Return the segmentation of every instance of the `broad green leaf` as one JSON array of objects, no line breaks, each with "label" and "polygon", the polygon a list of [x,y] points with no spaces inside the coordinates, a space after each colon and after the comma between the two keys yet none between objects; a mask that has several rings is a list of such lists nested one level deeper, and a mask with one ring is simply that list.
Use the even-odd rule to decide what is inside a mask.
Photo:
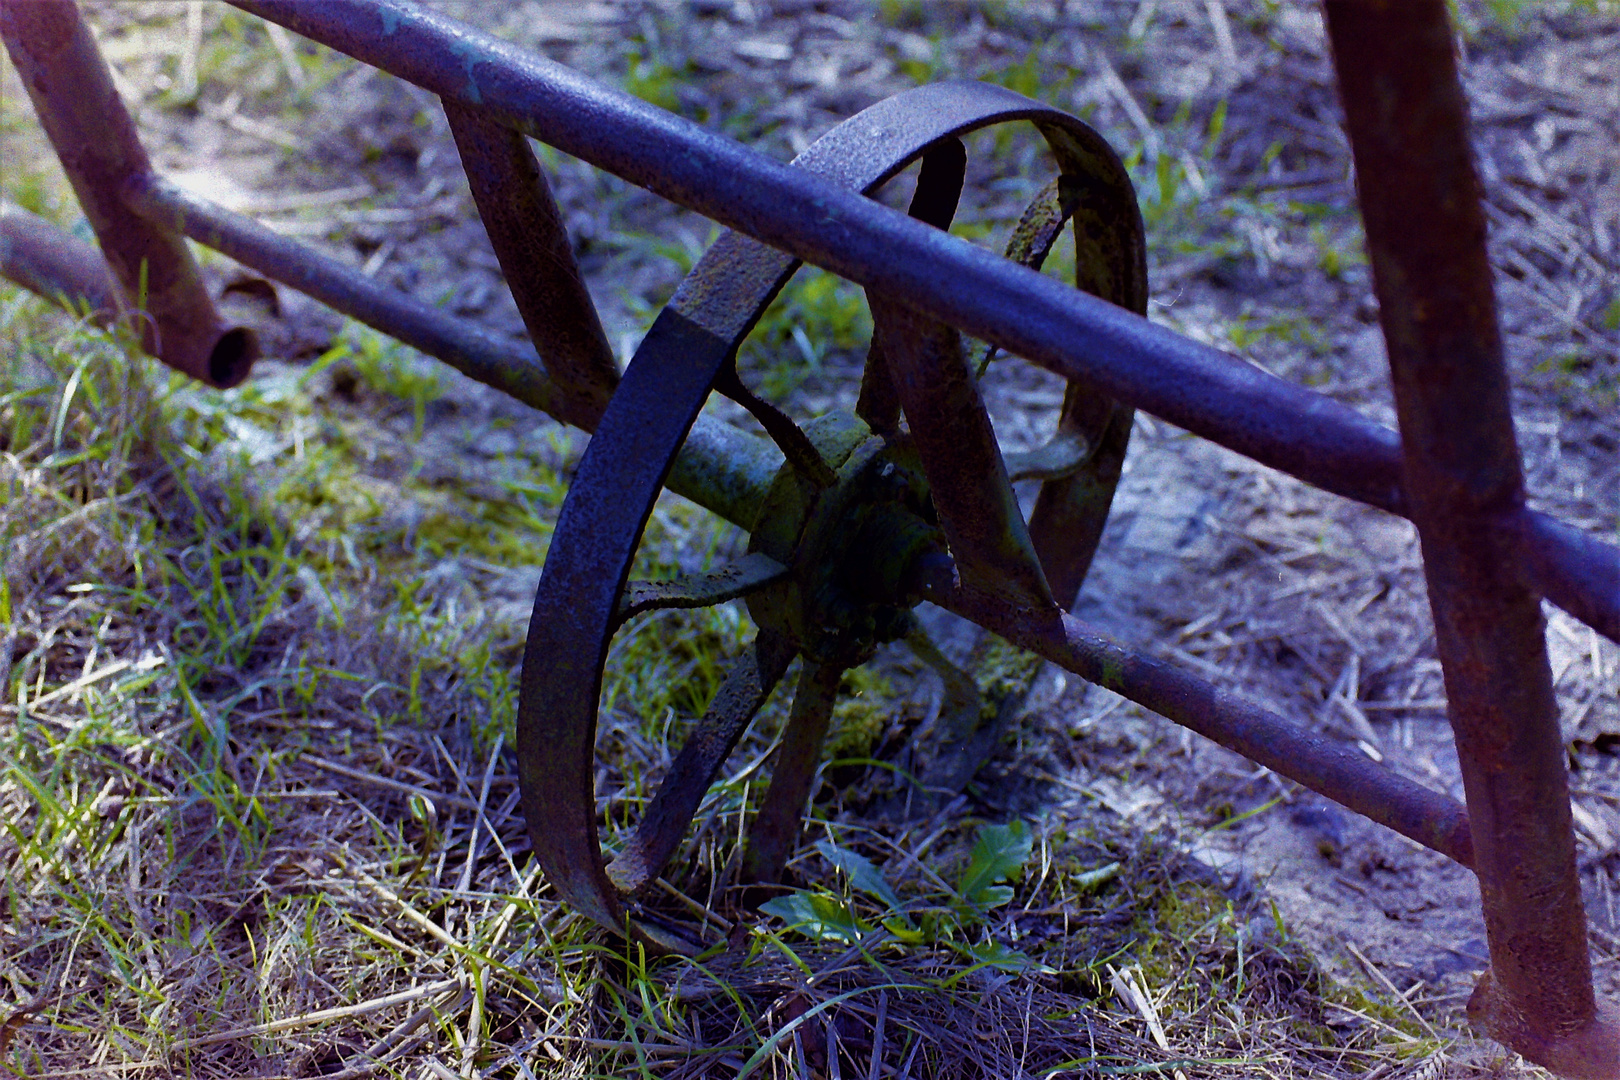
[{"label": "broad green leaf", "polygon": [[851,886],[880,900],[892,911],[903,915],[898,897],[879,869],[870,861],[856,853],[839,848],[832,841],[823,839],[814,846],[829,862],[849,876]]},{"label": "broad green leaf", "polygon": [[1007,887],[993,888],[993,884],[1013,878],[1030,855],[1033,847],[1033,837],[1027,825],[1022,820],[1015,820],[1005,825],[987,825],[980,829],[970,856],[970,862],[961,879],[959,891],[966,900],[983,907],[994,907],[1009,901],[1013,891]]},{"label": "broad green leaf", "polygon": [[853,944],[870,931],[871,927],[856,917],[842,901],[830,895],[799,890],[789,895],[776,898],[761,905],[760,910],[784,920],[790,929],[794,929],[813,939]]}]

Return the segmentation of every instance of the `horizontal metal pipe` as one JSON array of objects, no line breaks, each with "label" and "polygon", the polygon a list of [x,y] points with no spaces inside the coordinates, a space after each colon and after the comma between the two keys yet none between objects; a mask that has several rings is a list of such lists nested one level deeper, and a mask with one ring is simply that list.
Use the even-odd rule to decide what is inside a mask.
[{"label": "horizontal metal pipe", "polygon": [[10,203],[0,203],[0,275],[77,313],[86,311],[96,324],[109,327],[117,320],[121,307],[117,286],[104,259],[96,249],[40,217]]},{"label": "horizontal metal pipe", "polygon": [[159,176],[142,176],[127,184],[120,194],[129,209],[149,221],[177,231],[378,330],[532,406],[590,431],[597,417],[577,407],[549,377],[531,348],[508,341],[385,286],[302,244],[279,235],[250,218],[225,209]]},{"label": "horizontal metal pipe", "polygon": [[1056,609],[1030,610],[958,588],[937,599],[942,606],[1090,681],[1113,691],[1472,869],[1474,856],[1467,811],[1461,804],[1379,765],[1341,743],[1289,721],[1245,699],[1188,674],[1174,666],[1127,649],[1090,626]]},{"label": "horizontal metal pipe", "polygon": [[[1399,436],[1344,405],[894,211],[808,172],[770,159],[683,119],[458,21],[393,0],[230,0],[235,5],[462,104],[480,108],[503,123],[680,204],[1065,376],[1084,379],[1103,392],[1317,487],[1405,516]],[[1549,558],[1525,561],[1539,592],[1620,642],[1620,594],[1579,597],[1572,584],[1620,567],[1620,548],[1597,541],[1574,544],[1567,532],[1542,530]]]},{"label": "horizontal metal pipe", "polygon": [[394,0],[233,0],[234,4],[453,100],[475,107],[525,133],[678,203],[1047,367],[1091,380],[1097,388],[1277,468],[1309,471],[1315,484],[1398,513],[1401,507],[1398,436],[1350,409],[979,247],[928,226],[808,172],[770,159],[686,120],[447,17]]},{"label": "horizontal metal pipe", "polygon": [[1530,584],[1548,599],[1610,639],[1620,643],[1620,558],[1616,558],[1614,548],[1559,520],[1518,506],[1496,526],[1515,532],[1519,541],[1518,553],[1525,562],[1523,571]]},{"label": "horizontal metal pipe", "polygon": [[[563,393],[530,348],[508,341],[413,298],[382,286],[363,274],[155,175],[128,184],[120,195],[130,210],[144,218],[179,232],[457,369],[475,380],[505,392],[517,400],[588,431],[594,430],[601,411],[600,402]],[[711,418],[700,417],[669,479],[669,488],[745,527],[752,526],[761,499],[782,458],[766,441]]]}]

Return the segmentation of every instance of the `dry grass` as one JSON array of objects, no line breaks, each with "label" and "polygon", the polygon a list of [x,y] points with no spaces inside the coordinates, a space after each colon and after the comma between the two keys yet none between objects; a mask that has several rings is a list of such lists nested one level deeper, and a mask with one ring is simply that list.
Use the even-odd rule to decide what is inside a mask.
[{"label": "dry grass", "polygon": [[[370,564],[349,565],[315,521],[288,522],[258,485],[232,483],[253,452],[239,440],[212,443],[198,417],[198,394],[101,333],[70,324],[11,292],[0,320],[11,355],[2,412],[7,692],[0,714],[1,977],[9,989],[4,1062],[20,1076],[348,1076],[729,1075],[735,1070],[794,1074],[808,1060],[860,1075],[876,1060],[920,1076],[1089,1075],[1157,1064],[1200,1076],[1327,1075],[1361,1058],[1445,1050],[1396,1010],[1326,981],[1251,895],[1234,897],[1138,832],[1097,822],[1048,830],[1005,909],[951,917],[949,876],[971,838],[962,800],[911,826],[827,824],[828,834],[882,866],[913,917],[943,919],[927,944],[906,947],[879,931],[858,949],[806,940],[739,913],[713,868],[733,865],[748,770],[717,787],[713,827],[670,872],[671,913],[706,908],[722,951],[697,964],[631,956],[554,901],[529,866],[500,710],[510,711],[510,685],[473,665],[510,663],[513,628],[468,590],[393,596]],[[646,797],[641,775],[668,751],[627,723],[606,746],[608,822]],[[309,372],[287,369],[236,391],[231,415],[263,423],[273,402],[287,431],[315,406]],[[350,525],[350,536],[397,577],[430,578],[438,555],[382,516]],[[408,422],[410,401],[378,399],[348,413],[329,402],[327,438],[305,437],[304,468],[335,471],[344,444],[335,432],[371,410]],[[811,851],[796,868],[801,881],[832,883],[839,877]],[[669,640],[654,632],[617,667],[645,667]],[[978,965],[1009,942],[1035,961]],[[1382,1018],[1349,1026],[1333,1000]],[[723,640],[684,674],[722,663]]]}]

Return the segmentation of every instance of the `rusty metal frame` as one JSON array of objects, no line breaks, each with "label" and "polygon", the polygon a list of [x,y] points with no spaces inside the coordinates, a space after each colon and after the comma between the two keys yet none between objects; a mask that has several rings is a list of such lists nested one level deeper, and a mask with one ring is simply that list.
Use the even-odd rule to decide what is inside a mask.
[{"label": "rusty metal frame", "polygon": [[[101,253],[12,208],[0,213],[0,274],[107,319],[136,314],[145,350],[216,387],[241,381],[258,350],[251,332],[220,323],[183,238],[206,244],[564,421],[592,431],[615,409],[617,375],[544,178],[521,136],[541,140],[779,250],[855,281],[904,318],[931,320],[973,335],[1328,491],[1413,519],[1420,534],[1468,809],[1161,662],[1129,652],[1045,600],[959,583],[932,587],[937,602],[1091,680],[1111,688],[1473,868],[1480,880],[1493,960],[1469,1009],[1491,1035],[1566,1077],[1620,1077],[1620,1015],[1594,997],[1572,841],[1566,774],[1538,604],[1544,596],[1612,640],[1620,641],[1620,549],[1528,508],[1507,398],[1483,220],[1444,0],[1324,0],[1391,365],[1401,432],[1384,429],[1347,408],[870,200],[826,177],[774,161],[552,62],[400,0],[229,0],[235,5],[440,95],[479,208],[538,355],[408,298],[169,183],[153,171],[73,0],[39,0],[0,7],[0,32],[101,245]],[[782,456],[765,442],[699,417],[662,482],[732,520],[751,527]],[[778,651],[761,660],[760,680],[774,683],[785,663]]]}]

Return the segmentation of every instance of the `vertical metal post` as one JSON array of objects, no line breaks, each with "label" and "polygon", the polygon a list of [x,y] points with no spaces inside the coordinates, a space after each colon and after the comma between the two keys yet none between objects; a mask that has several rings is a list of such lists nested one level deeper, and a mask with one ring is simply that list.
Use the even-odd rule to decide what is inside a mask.
[{"label": "vertical metal post", "polygon": [[242,381],[258,353],[257,338],[249,328],[223,326],[182,236],[136,217],[120,200],[126,182],[151,175],[151,166],[109,72],[73,0],[9,1],[0,5],[0,34],[108,261],[122,287],[127,305],[140,304],[143,347],[172,367],[224,388]]},{"label": "vertical metal post", "polygon": [[1573,841],[1566,765],[1545,645],[1541,598],[1529,585],[1512,535],[1487,527],[1493,516],[1517,512],[1525,498],[1485,242],[1486,228],[1445,0],[1325,0],[1325,11],[1347,122],[1401,431],[1405,488],[1419,536],[1466,795],[1492,960],[1469,1004],[1469,1014],[1493,1036],[1530,1059],[1568,1077],[1620,1078],[1620,1026],[1594,998]]}]

